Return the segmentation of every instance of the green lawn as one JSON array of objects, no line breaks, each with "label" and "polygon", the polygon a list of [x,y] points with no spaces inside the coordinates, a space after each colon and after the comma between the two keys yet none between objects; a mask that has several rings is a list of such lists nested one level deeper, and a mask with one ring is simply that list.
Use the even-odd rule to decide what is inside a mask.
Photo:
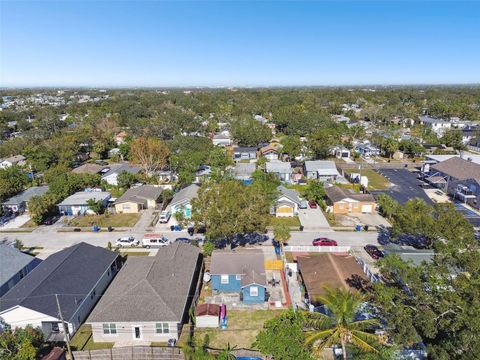
[{"label": "green lawn", "polygon": [[72,350],[78,350],[76,351],[87,350],[108,349],[113,347],[114,343],[94,343],[93,340],[91,326],[84,323],[78,330],[73,337],[70,342]]},{"label": "green lawn", "polygon": [[201,343],[205,335],[208,334],[210,338],[210,346],[216,348],[224,348],[229,342],[232,347],[236,346],[240,348],[252,348],[252,345],[255,340],[257,335],[263,327],[263,325],[266,321],[275,317],[281,314],[282,310],[230,310],[228,313],[228,326],[226,332],[219,329],[195,329],[195,338]]},{"label": "green lawn", "polygon": [[92,215],[87,215],[74,218],[70,223],[70,226],[81,227],[90,227],[96,224],[97,226],[102,227],[133,227],[139,219],[142,214],[114,214]]},{"label": "green lawn", "polygon": [[283,224],[287,226],[295,227],[299,227],[301,224],[298,216],[290,217],[282,217],[270,216],[269,222],[269,226],[273,226]]},{"label": "green lawn", "polygon": [[126,251],[119,250],[120,255],[125,256],[148,256],[150,253],[147,251],[130,251],[126,250]]},{"label": "green lawn", "polygon": [[345,170],[345,172],[350,173],[354,172],[361,173],[361,176],[365,176],[369,179],[368,189],[373,190],[383,190],[388,188],[390,184],[390,182],[386,178],[375,171],[371,169],[362,169],[361,171],[357,170]]}]

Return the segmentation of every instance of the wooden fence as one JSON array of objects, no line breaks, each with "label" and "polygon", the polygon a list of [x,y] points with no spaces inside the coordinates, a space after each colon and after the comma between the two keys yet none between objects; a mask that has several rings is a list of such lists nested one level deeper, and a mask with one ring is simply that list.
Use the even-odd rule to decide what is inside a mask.
[{"label": "wooden fence", "polygon": [[73,356],[75,360],[185,360],[185,357],[181,349],[176,347],[161,347],[139,346],[134,346],[130,347],[121,347],[117,348],[93,350],[79,351],[74,351]]}]

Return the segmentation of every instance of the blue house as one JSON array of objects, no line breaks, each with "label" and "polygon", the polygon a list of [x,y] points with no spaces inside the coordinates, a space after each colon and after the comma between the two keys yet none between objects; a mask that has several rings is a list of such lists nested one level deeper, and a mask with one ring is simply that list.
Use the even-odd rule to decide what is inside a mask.
[{"label": "blue house", "polygon": [[244,250],[242,251],[213,251],[211,258],[211,264],[210,271],[213,291],[222,293],[238,293],[241,301],[245,304],[257,304],[265,302],[267,298],[266,283],[267,285],[264,263],[264,257],[262,252],[257,250]]}]

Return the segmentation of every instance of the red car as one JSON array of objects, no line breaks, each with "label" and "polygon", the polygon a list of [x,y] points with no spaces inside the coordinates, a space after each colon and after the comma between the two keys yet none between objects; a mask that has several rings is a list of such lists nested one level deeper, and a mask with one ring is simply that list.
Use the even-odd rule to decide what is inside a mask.
[{"label": "red car", "polygon": [[314,201],[312,200],[308,202],[310,208],[315,209],[318,207],[317,203]]},{"label": "red car", "polygon": [[382,251],[378,249],[378,247],[374,245],[369,245],[371,244],[364,246],[365,251],[374,259],[377,260],[384,257],[384,255]]},{"label": "red car", "polygon": [[317,238],[312,241],[312,245],[315,246],[336,246],[338,245],[336,241],[328,238]]}]

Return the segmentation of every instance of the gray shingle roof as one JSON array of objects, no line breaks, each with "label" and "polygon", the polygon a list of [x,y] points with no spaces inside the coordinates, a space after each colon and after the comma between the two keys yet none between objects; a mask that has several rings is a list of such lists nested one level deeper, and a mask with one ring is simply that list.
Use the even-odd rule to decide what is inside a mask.
[{"label": "gray shingle roof", "polygon": [[0,244],[0,287],[9,280],[16,274],[30,263],[37,259],[34,257],[26,254],[11,246],[3,244]]},{"label": "gray shingle roof", "polygon": [[442,173],[450,176],[456,179],[463,180],[472,178],[473,179],[480,180],[480,165],[470,161],[457,157],[453,157],[432,166],[431,169]]},{"label": "gray shingle roof", "polygon": [[300,204],[301,200],[297,191],[293,189],[289,189],[285,187],[282,185],[281,185],[277,188],[280,194],[279,196],[284,196],[291,200],[292,201],[298,204]]},{"label": "gray shingle roof", "polygon": [[195,184],[192,184],[182,189],[178,192],[175,195],[172,200],[170,204],[170,206],[181,205],[179,204],[184,204],[191,201],[192,199],[197,197],[199,186]]},{"label": "gray shingle roof", "polygon": [[118,204],[126,202],[132,202],[146,205],[148,200],[153,200],[157,201],[162,193],[162,188],[157,186],[149,185],[144,185],[129,189],[119,198],[115,202],[115,204]]},{"label": "gray shingle roof", "polygon": [[82,205],[86,204],[89,199],[94,199],[95,201],[104,200],[111,197],[110,192],[84,191],[82,192],[78,192],[68,197],[58,204],[60,206],[67,206]]},{"label": "gray shingle roof", "polygon": [[221,250],[217,250],[212,253],[211,259],[210,272],[213,275],[242,275],[242,286],[246,286],[253,283],[265,286],[266,284],[266,279],[264,263],[264,256],[261,250],[226,251]]},{"label": "gray shingle roof", "polygon": [[131,173],[132,174],[136,174],[140,172],[141,168],[137,166],[130,165],[129,163],[119,163],[115,164],[111,164],[105,167],[105,169],[109,169],[108,171],[104,172],[102,170],[102,178],[106,177],[112,174],[117,173],[119,174],[123,172]]},{"label": "gray shingle roof", "polygon": [[279,160],[271,160],[265,164],[266,166],[266,172],[269,173],[276,173],[291,174],[292,172],[292,168],[290,163],[288,162],[283,162]]},{"label": "gray shingle roof", "polygon": [[2,204],[5,205],[19,205],[23,203],[23,202],[27,202],[34,196],[39,196],[43,195],[48,191],[49,187],[47,186],[34,186],[27,189],[21,193],[10,198]]},{"label": "gray shingle roof", "polygon": [[198,267],[201,261],[200,252],[198,248],[181,242],[177,242],[159,249],[155,256],[149,256],[129,257],[126,263],[111,284],[88,318],[87,322],[119,322],[142,321],[178,321],[182,320],[193,282],[196,283]]},{"label": "gray shingle roof", "polygon": [[326,196],[333,202],[338,202],[348,198],[362,202],[375,202],[375,198],[370,194],[356,194],[350,193],[343,189],[337,186],[332,186],[325,189]]},{"label": "gray shingle roof", "polygon": [[72,317],[85,297],[89,295],[100,278],[119,255],[114,252],[82,242],[51,255],[40,264],[7,293],[3,296],[0,302],[0,312],[18,305],[58,318],[58,312],[55,297],[57,293],[64,318],[67,322]]}]

